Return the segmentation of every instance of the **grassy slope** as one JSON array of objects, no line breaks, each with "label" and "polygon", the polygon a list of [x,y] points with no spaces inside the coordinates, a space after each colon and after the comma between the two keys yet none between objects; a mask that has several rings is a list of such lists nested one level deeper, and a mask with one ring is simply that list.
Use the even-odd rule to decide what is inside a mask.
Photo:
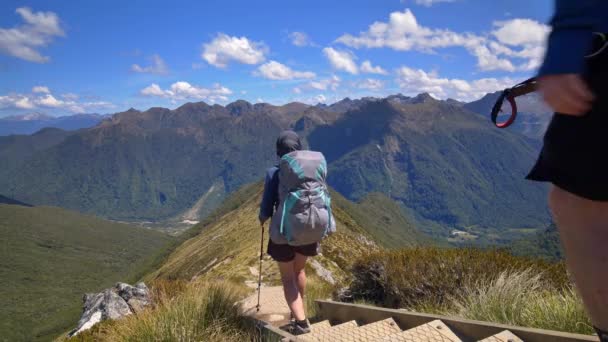
[{"label": "grassy slope", "polygon": [[0,277],[2,283],[0,293],[0,340],[16,341],[23,340],[48,340],[73,326],[80,317],[82,293],[96,291],[109,286],[118,281],[134,281],[141,273],[154,266],[155,256],[168,246],[172,239],[161,233],[107,221],[54,207],[27,207],[1,204],[0,209],[0,235],[2,239],[0,246]]},{"label": "grassy slope", "polygon": [[[253,271],[257,266],[260,244],[260,227],[257,219],[258,207],[261,195],[260,183],[246,187],[231,197],[212,217],[196,226],[188,233],[191,238],[185,242],[172,253],[164,265],[147,278],[182,279],[188,280],[198,277],[229,280],[241,284],[247,281],[258,281]],[[373,251],[379,248],[361,226],[355,220],[349,212],[358,206],[352,203],[346,209],[342,204],[349,203],[338,194],[334,193],[334,212],[338,225],[338,232],[323,242],[322,255],[316,258],[324,267],[332,271],[335,277],[339,279],[345,276],[344,271],[354,259],[369,251]],[[275,263],[265,260],[263,273],[267,283],[277,283],[279,279]],[[265,251],[268,238],[267,224],[264,245]]]},{"label": "grassy slope", "polygon": [[397,202],[380,193],[372,193],[363,198],[360,203],[356,204],[345,200],[338,202],[341,207],[348,208],[349,213],[377,242],[386,247],[395,248],[412,247],[427,243],[432,243],[431,239],[426,236],[417,229],[412,219],[407,216]]}]

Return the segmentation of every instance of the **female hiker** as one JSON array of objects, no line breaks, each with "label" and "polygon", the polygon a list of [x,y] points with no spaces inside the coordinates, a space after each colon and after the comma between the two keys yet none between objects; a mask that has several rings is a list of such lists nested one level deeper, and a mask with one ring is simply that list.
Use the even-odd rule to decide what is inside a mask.
[{"label": "female hiker", "polygon": [[292,333],[296,335],[310,332],[310,327],[305,314],[303,298],[305,293],[306,281],[305,266],[307,258],[318,255],[320,242],[323,238],[335,230],[335,224],[331,212],[331,205],[326,183],[327,168],[325,159],[320,152],[303,151],[298,134],[292,131],[283,131],[276,142],[276,154],[281,159],[280,164],[267,170],[263,198],[260,206],[259,219],[262,225],[271,217],[270,238],[267,253],[278,263],[285,297],[291,311],[293,320],[291,327]]}]

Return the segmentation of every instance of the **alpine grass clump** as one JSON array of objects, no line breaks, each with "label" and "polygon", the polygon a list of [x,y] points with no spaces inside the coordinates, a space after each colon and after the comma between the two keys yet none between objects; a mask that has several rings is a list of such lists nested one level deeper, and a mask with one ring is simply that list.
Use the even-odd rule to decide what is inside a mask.
[{"label": "alpine grass clump", "polygon": [[576,292],[569,286],[562,289],[555,289],[543,279],[542,275],[529,269],[521,271],[503,272],[490,281],[481,281],[464,286],[460,295],[453,300],[453,309],[447,313],[470,319],[488,321],[514,325],[589,334],[593,333],[592,325]]},{"label": "alpine grass clump", "polygon": [[570,283],[562,263],[550,263],[545,261],[514,256],[505,251],[471,249],[449,249],[426,247],[371,253],[355,262],[352,271],[353,278],[349,289],[354,300],[363,300],[387,307],[396,308],[409,308],[414,309],[421,305],[438,308],[448,305],[451,299],[459,294],[461,289],[469,284],[493,279],[505,270],[523,270],[530,269],[543,274],[543,279],[555,288],[561,288]]},{"label": "alpine grass clump", "polygon": [[253,322],[240,314],[237,302],[245,295],[240,288],[222,283],[197,282],[190,284],[179,283],[174,285],[163,282],[154,292],[157,302],[155,307],[137,314],[115,321],[105,322],[85,333],[78,335],[69,341],[218,341],[256,341],[257,335]]},{"label": "alpine grass clump", "polygon": [[356,261],[353,267],[353,277],[349,290],[350,299],[356,302],[367,302],[385,307],[404,308],[415,311],[462,317],[477,320],[521,326],[590,334],[593,330],[589,319],[584,310],[582,303],[568,277],[563,263],[553,263],[543,260],[513,256],[505,251],[470,249],[416,248],[373,253]]}]

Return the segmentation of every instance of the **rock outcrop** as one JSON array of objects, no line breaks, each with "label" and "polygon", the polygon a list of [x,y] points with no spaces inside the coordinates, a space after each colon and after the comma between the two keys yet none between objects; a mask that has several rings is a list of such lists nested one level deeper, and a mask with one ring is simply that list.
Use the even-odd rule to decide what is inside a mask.
[{"label": "rock outcrop", "polygon": [[149,290],[145,284],[140,282],[134,286],[124,283],[118,283],[112,288],[107,289],[99,293],[89,294],[85,294],[83,298],[83,313],[78,323],[77,328],[71,331],[68,336],[72,337],[92,327],[96,324],[104,320],[111,319],[118,319],[141,311],[146,307],[151,305],[152,301]]}]

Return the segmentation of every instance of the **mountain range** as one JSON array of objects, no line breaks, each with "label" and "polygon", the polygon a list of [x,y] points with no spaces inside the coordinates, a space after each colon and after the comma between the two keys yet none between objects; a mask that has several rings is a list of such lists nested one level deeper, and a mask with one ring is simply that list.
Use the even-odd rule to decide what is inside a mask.
[{"label": "mountain range", "polygon": [[107,115],[93,114],[79,114],[55,117],[39,113],[31,113],[27,114],[0,118],[0,136],[15,135],[25,135],[34,133],[44,128],[51,127],[66,130],[74,130],[92,127],[98,124]]},{"label": "mountain range", "polygon": [[424,231],[446,236],[453,227],[543,227],[549,222],[545,203],[546,187],[525,181],[524,177],[536,158],[537,146],[533,139],[517,130],[497,130],[487,119],[470,109],[483,110],[472,104],[436,100],[426,93],[413,97],[394,95],[384,98],[345,99],[334,104],[311,106],[297,102],[279,106],[262,103],[253,104],[240,100],[224,106],[202,102],[185,104],[175,109],[153,108],[143,111],[131,109],[104,119],[95,127],[73,131],[46,129],[30,136],[4,137],[0,139],[0,156],[7,166],[0,171],[0,193],[27,203],[50,204],[114,219],[129,220],[158,220],[179,217],[203,217],[211,212],[225,197],[245,184],[258,181],[266,168],[277,163],[273,144],[281,129],[292,128],[301,134],[306,146],[324,152],[329,162],[330,185],[351,200],[363,200],[369,193],[382,193],[394,200],[418,222]]}]

